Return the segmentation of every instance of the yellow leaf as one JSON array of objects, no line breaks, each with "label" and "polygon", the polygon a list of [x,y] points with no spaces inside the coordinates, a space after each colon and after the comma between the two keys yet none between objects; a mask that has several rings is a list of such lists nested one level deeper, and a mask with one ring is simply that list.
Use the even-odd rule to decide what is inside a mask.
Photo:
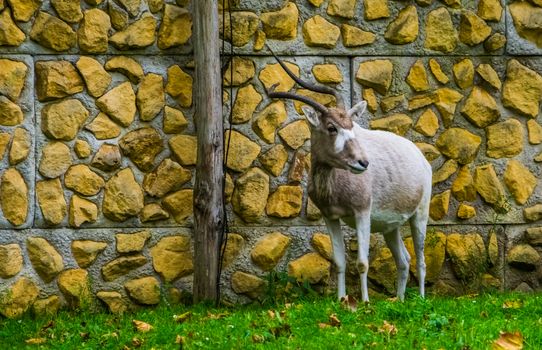
[{"label": "yellow leaf", "polygon": [[269,318],[274,319],[276,316],[276,314],[274,310],[268,310],[267,313],[269,317]]},{"label": "yellow leaf", "polygon": [[341,305],[348,310],[352,312],[356,312],[358,307],[358,302],[355,297],[349,295],[345,295],[347,296],[341,298]]},{"label": "yellow leaf", "polygon": [[330,325],[334,327],[340,327],[341,323],[341,322],[338,318],[336,314],[333,314],[329,316]]},{"label": "yellow leaf", "polygon": [[31,345],[38,345],[46,343],[47,340],[44,338],[30,338],[25,341],[26,344]]},{"label": "yellow leaf", "polygon": [[502,306],[503,309],[518,309],[522,307],[523,306],[523,302],[520,300],[508,300],[504,302]]},{"label": "yellow leaf", "polygon": [[136,320],[132,320],[132,323],[138,332],[145,333],[153,329],[153,327],[149,324],[142,321]]},{"label": "yellow leaf", "polygon": [[331,325],[326,323],[319,323],[318,325],[320,329],[323,329],[331,327]]},{"label": "yellow leaf", "polygon": [[177,344],[181,344],[179,345],[185,344],[186,340],[185,337],[178,335],[177,334],[175,342]]},{"label": "yellow leaf", "polygon": [[381,333],[385,333],[392,336],[397,334],[397,330],[396,326],[390,323],[388,323],[385,319],[383,322],[383,326],[378,329],[379,332]]},{"label": "yellow leaf", "polygon": [[519,350],[523,349],[523,338],[522,334],[518,331],[513,333],[507,332],[500,332],[500,337],[492,343],[492,350]]},{"label": "yellow leaf", "polygon": [[192,315],[192,314],[191,310],[180,315],[173,315],[174,320],[179,323],[182,323],[189,319]]},{"label": "yellow leaf", "polygon": [[143,340],[139,338],[134,337],[133,339],[132,337],[132,345],[137,348],[141,346],[143,344]]}]

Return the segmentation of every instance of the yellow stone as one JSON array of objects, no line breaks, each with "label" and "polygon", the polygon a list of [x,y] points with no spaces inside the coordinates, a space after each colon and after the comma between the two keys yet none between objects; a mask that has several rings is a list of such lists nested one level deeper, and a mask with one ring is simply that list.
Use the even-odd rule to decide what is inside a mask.
[{"label": "yellow stone", "polygon": [[273,175],[277,177],[281,174],[288,159],[288,153],[285,148],[282,144],[277,144],[264,153],[259,156],[260,162],[265,169]]},{"label": "yellow stone", "polygon": [[512,59],[508,61],[506,75],[506,79],[503,87],[502,100],[504,107],[510,108],[520,113],[530,117],[536,118],[539,113],[539,106],[542,99],[542,76],[537,72],[526,67],[516,60]]},{"label": "yellow stone", "polygon": [[542,219],[542,204],[537,204],[531,207],[525,208],[524,209],[524,216],[527,221],[537,221],[541,219]]},{"label": "yellow stone", "polygon": [[163,199],[162,203],[164,207],[173,217],[177,223],[181,224],[185,223],[188,218],[192,216],[193,212],[193,189],[183,189],[168,195]]},{"label": "yellow stone", "polygon": [[375,280],[378,284],[383,286],[388,292],[393,293],[395,290],[395,286],[397,273],[397,269],[391,252],[387,247],[375,251],[374,257],[371,262],[369,268],[368,275],[371,280]]},{"label": "yellow stone", "polygon": [[432,182],[433,185],[445,181],[455,173],[458,169],[458,165],[456,161],[452,159],[449,159],[437,170],[433,173]]},{"label": "yellow stone", "polygon": [[10,9],[7,8],[0,12],[0,45],[4,46],[19,46],[25,41],[26,37],[25,32],[21,31],[12,18]]},{"label": "yellow stone", "polygon": [[472,218],[477,215],[476,214],[476,209],[472,206],[468,205],[464,203],[461,203],[458,207],[457,213],[457,217],[460,219],[466,220]]},{"label": "yellow stone", "polygon": [[10,134],[6,132],[0,132],[0,161],[2,160],[4,156],[8,145],[10,140]]},{"label": "yellow stone", "polygon": [[230,266],[237,258],[245,246],[245,239],[240,234],[228,232],[227,235],[227,242],[225,242],[225,246],[222,263],[224,267]]},{"label": "yellow stone", "polygon": [[448,76],[443,72],[441,67],[437,60],[433,58],[432,57],[429,61],[429,65],[432,73],[437,80],[442,84],[446,84],[450,81],[449,80]]},{"label": "yellow stone", "polygon": [[[328,94],[320,93],[316,92],[306,89],[297,89],[296,94],[307,97],[327,107],[337,107],[337,102],[335,96]],[[294,100],[294,108],[298,114],[304,114],[304,113],[301,107],[307,104],[300,101]]]},{"label": "yellow stone", "polygon": [[424,45],[426,49],[443,52],[444,53],[450,53],[454,51],[458,42],[458,35],[449,12],[445,7],[440,7],[440,8],[430,11],[426,17],[425,25],[426,35]]},{"label": "yellow stone", "polygon": [[14,19],[18,21],[27,22],[31,19],[35,12],[39,9],[42,4],[42,0],[7,0],[12,9]]},{"label": "yellow stone", "polygon": [[[258,156],[260,154],[261,146],[240,132],[233,130],[231,131],[226,131],[224,136],[226,145],[230,147],[228,155],[228,159],[226,165],[229,169],[240,172],[247,170]],[[231,134],[231,140],[229,139]]]},{"label": "yellow stone", "polygon": [[402,94],[401,95],[391,96],[385,97],[381,99],[380,106],[383,113],[386,113],[390,111],[399,107],[403,107],[405,102],[405,96],[406,95]]},{"label": "yellow stone", "polygon": [[102,211],[105,216],[110,219],[118,222],[126,220],[130,217],[137,216],[144,206],[143,199],[144,195],[140,185],[135,179],[133,171],[129,168],[124,168],[114,175],[106,182],[102,206]]},{"label": "yellow stone", "polygon": [[72,23],[77,23],[83,18],[83,14],[81,10],[80,1],[76,0],[51,0],[51,3],[61,19],[67,22]]},{"label": "yellow stone", "polygon": [[269,176],[260,169],[258,168],[252,168],[236,179],[231,201],[234,212],[247,222],[257,222],[260,217],[264,214],[265,207],[267,202],[267,198],[269,194]]},{"label": "yellow stone", "polygon": [[71,248],[72,254],[78,265],[82,268],[86,268],[92,265],[100,253],[107,249],[108,243],[89,240],[76,240],[71,242]]},{"label": "yellow stone", "polygon": [[9,164],[13,166],[25,160],[28,156],[32,145],[31,136],[27,130],[23,128],[16,128],[13,133],[13,136],[9,153]]},{"label": "yellow stone", "polygon": [[501,33],[498,32],[493,34],[484,42],[484,49],[489,52],[493,52],[495,51],[503,48],[507,41],[507,40],[506,36]]},{"label": "yellow stone", "polygon": [[301,186],[280,185],[277,190],[270,195],[266,207],[266,213],[270,216],[281,218],[287,218],[299,216],[302,205],[303,191]]},{"label": "yellow stone", "polygon": [[448,127],[453,121],[457,104],[463,97],[463,95],[457,91],[453,89],[447,88],[441,88],[435,91],[435,105],[440,113],[443,120],[445,126]]},{"label": "yellow stone", "polygon": [[354,26],[342,23],[341,27],[341,31],[343,43],[344,46],[349,48],[354,47],[358,47],[371,44],[376,40],[376,34],[369,31],[362,30],[362,29]]},{"label": "yellow stone", "polygon": [[434,146],[430,144],[421,142],[416,142],[415,144],[422,152],[427,160],[431,162],[432,161],[436,159],[441,155],[437,148]]},{"label": "yellow stone", "polygon": [[293,149],[297,149],[302,146],[306,141],[310,139],[310,131],[309,126],[306,120],[297,120],[287,125],[281,129],[278,133],[281,138],[287,145]]},{"label": "yellow stone", "polygon": [[532,119],[531,119],[527,121],[528,137],[530,145],[531,144],[538,144],[542,143],[542,127],[536,120]]},{"label": "yellow stone", "polygon": [[508,7],[517,33],[521,37],[535,44],[538,48],[542,48],[542,40],[541,36],[542,30],[539,19],[542,14],[542,8],[540,0],[531,0],[531,2],[539,1],[539,4],[531,4],[528,2],[518,2],[510,3]]},{"label": "yellow stone", "polygon": [[143,181],[143,187],[146,193],[154,197],[161,197],[170,192],[179,188],[191,179],[191,171],[182,167],[182,166],[168,158],[166,158],[151,172],[146,174]]},{"label": "yellow stone", "polygon": [[538,181],[536,177],[527,167],[517,160],[510,160],[507,165],[504,175],[504,181],[507,188],[514,198],[517,204],[524,205],[533,193]]},{"label": "yellow stone", "polygon": [[316,7],[320,7],[321,5],[324,1],[325,0],[308,0],[312,5]]},{"label": "yellow stone", "polygon": [[384,36],[387,42],[397,45],[403,45],[411,43],[417,39],[419,31],[419,23],[418,14],[415,5],[409,5],[402,9],[394,20],[388,24]]},{"label": "yellow stone", "polygon": [[51,180],[44,180],[36,182],[36,192],[38,203],[45,221],[49,225],[57,225],[61,223],[66,215],[67,211],[67,206],[60,180],[59,177]]},{"label": "yellow stone", "polygon": [[63,174],[68,168],[72,162],[70,150],[64,143],[60,142],[49,142],[42,150],[42,158],[41,158],[38,170],[44,177],[50,178],[54,178],[59,176]]},{"label": "yellow stone", "polygon": [[476,191],[480,194],[484,201],[495,206],[499,208],[503,206],[506,199],[504,189],[496,174],[494,169],[493,164],[489,164],[476,167],[474,177],[474,184]]},{"label": "yellow stone", "polygon": [[91,296],[90,283],[87,270],[82,269],[68,269],[59,274],[57,283],[60,291],[61,291],[69,307],[73,309],[88,307],[92,297]]},{"label": "yellow stone", "polygon": [[[295,84],[294,80],[289,77],[288,75],[280,65],[281,64],[275,63],[277,64],[270,64],[268,65],[260,71],[259,76],[260,81],[262,82],[266,89],[270,89],[273,85],[278,84],[275,89],[276,92],[286,92],[292,89]],[[299,67],[292,63],[285,61],[285,64],[293,74],[299,77],[300,71]]]},{"label": "yellow stone", "polygon": [[239,88],[233,108],[232,117],[232,122],[235,124],[239,124],[244,123],[250,120],[255,110],[262,100],[263,98],[260,93],[256,90],[252,84]]},{"label": "yellow stone", "polygon": [[85,164],[78,164],[70,167],[65,174],[64,178],[64,182],[66,187],[81,194],[85,196],[92,196],[98,193],[102,189],[105,184],[103,178],[93,171]]},{"label": "yellow stone", "polygon": [[494,99],[487,91],[482,88],[475,86],[468,97],[460,113],[468,120],[478,127],[480,128],[484,128],[499,119],[500,115],[499,107]]},{"label": "yellow stone", "polygon": [[[7,97],[13,101],[17,101],[19,98],[25,85],[26,75],[27,77],[28,68],[25,63],[7,59],[0,59],[0,94]],[[0,13],[0,24],[1,22],[1,15]],[[1,42],[1,35],[0,37],[0,44]],[[2,13],[8,12],[7,10]]]},{"label": "yellow stone", "polygon": [[473,134],[466,130],[458,128],[450,128],[442,133],[437,140],[436,145],[440,152],[448,157],[456,160],[461,164],[467,164],[472,162],[476,156],[481,143],[481,139],[478,135]]},{"label": "yellow stone", "polygon": [[412,125],[412,119],[405,114],[400,113],[398,114],[394,114],[390,116],[378,119],[371,120],[369,124],[371,129],[382,130],[390,131],[399,135],[404,136],[409,129]]},{"label": "yellow stone", "polygon": [[498,264],[499,254],[499,247],[497,237],[497,235],[494,229],[492,229],[489,236],[488,243],[488,255],[490,262],[494,267]]},{"label": "yellow stone", "polygon": [[111,291],[100,291],[96,293],[96,297],[104,302],[108,307],[110,312],[114,314],[122,314],[127,311],[128,308],[121,294],[117,292]]},{"label": "yellow stone", "polygon": [[108,46],[108,34],[111,28],[111,23],[109,15],[100,9],[94,8],[95,9],[86,10],[84,14],[84,18],[80,25],[77,33],[79,46],[82,51],[95,54],[107,52]]},{"label": "yellow stone", "polygon": [[437,115],[433,111],[432,109],[428,108],[422,113],[414,127],[415,130],[425,136],[432,137],[435,135],[439,127],[439,123]]},{"label": "yellow stone", "polygon": [[[168,4],[165,4],[162,21],[158,33],[157,47],[164,50],[186,44],[192,36],[192,20],[190,12],[186,9],[176,6]],[[230,18],[227,15],[226,18]]]},{"label": "yellow stone", "polygon": [[329,235],[323,233],[317,232],[312,236],[311,240],[311,244],[316,251],[324,258],[331,261],[332,257],[332,246],[331,239]]},{"label": "yellow stone", "polygon": [[33,24],[30,34],[30,38],[45,47],[59,52],[68,50],[76,45],[77,35],[75,31],[66,23],[60,19],[42,11],[40,11]]},{"label": "yellow stone", "polygon": [[264,48],[266,40],[266,35],[264,31],[259,29],[256,32],[254,40],[253,49],[255,51],[260,51]]},{"label": "yellow stone", "polygon": [[25,277],[21,277],[0,295],[0,314],[1,314],[8,318],[15,319],[20,318],[27,311],[37,298],[39,294],[39,289],[34,282]]},{"label": "yellow stone", "polygon": [[286,40],[291,40],[296,38],[297,34],[297,25],[299,17],[299,12],[297,6],[292,2],[288,2],[285,7],[278,11],[272,12],[265,12],[261,14],[260,19],[262,23],[264,34],[265,32],[267,38],[271,39]]},{"label": "yellow stone", "polygon": [[436,99],[436,94],[432,93],[425,93],[427,94],[416,95],[411,97],[408,101],[408,110],[411,111],[421,108],[429,106],[434,103],[435,103]]},{"label": "yellow stone", "polygon": [[116,122],[125,127],[129,126],[133,122],[137,110],[136,107],[136,96],[130,82],[125,82],[115,87],[99,98],[96,102],[96,106],[110,117]]},{"label": "yellow stone", "polygon": [[17,226],[24,224],[27,218],[28,214],[29,201],[28,196],[28,187],[21,173],[15,168],[9,168],[3,173],[0,184],[0,205],[4,216],[12,225]]},{"label": "yellow stone", "polygon": [[318,64],[313,66],[312,72],[317,81],[321,83],[328,84],[337,84],[343,82],[343,77],[341,72],[338,67],[334,64]]},{"label": "yellow stone", "polygon": [[104,113],[100,112],[92,121],[92,122],[86,125],[85,129],[93,133],[97,140],[110,139],[115,138],[119,136],[121,132],[121,128],[114,122]]},{"label": "yellow stone", "polygon": [[500,0],[481,0],[478,4],[477,13],[479,17],[487,21],[500,21],[502,16],[503,8],[501,4]]},{"label": "yellow stone", "polygon": [[137,92],[136,101],[139,112],[139,118],[143,121],[152,121],[161,111],[165,105],[165,98],[163,78],[160,74],[148,73],[142,80]]},{"label": "yellow stone", "polygon": [[[442,232],[438,231],[436,232],[428,232],[425,240],[424,255],[426,266],[426,282],[433,282],[437,281],[440,275],[445,259],[446,235]],[[416,265],[417,259],[412,238],[412,237],[405,238],[405,245],[411,257],[410,266],[410,270],[417,279],[418,275]]]},{"label": "yellow stone", "polygon": [[319,220],[323,217],[320,211],[312,201],[311,199],[307,197],[306,214],[307,219],[313,221]]},{"label": "yellow stone", "polygon": [[363,98],[367,103],[367,107],[370,112],[374,113],[377,111],[378,107],[378,102],[376,94],[373,88],[364,88],[363,91]]},{"label": "yellow stone", "polygon": [[330,0],[327,9],[327,14],[331,16],[344,17],[342,18],[352,19],[355,14],[355,9],[357,0]]},{"label": "yellow stone", "polygon": [[142,66],[134,59],[130,57],[124,56],[114,56],[107,61],[104,67],[108,71],[118,72],[124,75],[133,83],[137,85],[144,76],[144,72]]},{"label": "yellow stone", "polygon": [[481,64],[476,68],[476,72],[480,75],[480,77],[484,80],[494,88],[498,90],[500,90],[502,86],[502,84],[497,73],[495,71],[491,65],[487,64]]},{"label": "yellow stone", "polygon": [[492,28],[481,18],[471,11],[466,10],[461,13],[461,16],[459,32],[459,37],[460,41],[470,46],[475,46],[481,43],[488,38],[492,31]]},{"label": "yellow stone", "polygon": [[[236,11],[231,13],[231,22],[233,23],[233,27],[231,27],[230,18],[230,14],[226,15],[225,18],[224,24],[221,23],[221,33],[225,40],[231,42],[233,34],[233,46],[241,47],[249,43],[252,37],[258,29],[259,25],[259,18],[254,12],[246,11]],[[222,21],[222,16],[220,16],[220,20]],[[266,34],[262,31],[264,35]]]},{"label": "yellow stone", "polygon": [[171,150],[175,159],[183,166],[194,165],[196,164],[197,156],[197,140],[196,136],[186,135],[176,135],[169,139],[168,143]]},{"label": "yellow stone", "polygon": [[462,89],[467,89],[473,85],[474,73],[474,67],[471,59],[466,58],[461,61],[453,65],[453,71],[454,79],[457,85]]},{"label": "yellow stone", "polygon": [[48,241],[40,237],[29,237],[26,242],[28,255],[33,267],[40,277],[47,283],[51,282],[64,268],[64,264],[62,256],[58,252]]},{"label": "yellow stone", "polygon": [[0,96],[0,125],[5,126],[14,126],[19,124],[23,121],[24,117],[23,113],[20,107],[14,103],[4,96]]},{"label": "yellow stone", "polygon": [[329,280],[331,263],[327,260],[317,253],[309,253],[297,259],[292,261],[288,265],[288,275],[294,278],[299,282],[307,282],[313,284]]},{"label": "yellow stone", "polygon": [[389,17],[390,13],[387,0],[363,0],[364,16],[365,20],[370,20],[368,21]]},{"label": "yellow stone", "polygon": [[413,90],[417,92],[427,91],[430,88],[428,80],[426,71],[422,60],[418,59],[412,66],[406,80]]},{"label": "yellow stone", "polygon": [[109,42],[115,47],[120,50],[138,49],[142,49],[153,44],[156,39],[156,30],[157,22],[155,18],[147,12],[138,20],[128,25],[125,29],[118,31],[109,38]]},{"label": "yellow stone", "polygon": [[155,271],[160,274],[160,275],[165,282],[171,282],[179,278],[189,275],[193,272],[193,258],[190,246],[190,239],[188,236],[178,235],[176,236],[163,237],[155,246],[153,246],[150,250]]},{"label": "yellow stone", "polygon": [[157,305],[160,301],[160,284],[158,280],[154,277],[149,276],[131,280],[125,283],[124,286],[127,291],[129,296],[133,299],[140,304],[147,305]]},{"label": "yellow stone", "polygon": [[481,236],[476,233],[461,234],[457,233],[453,233],[447,236],[446,250],[451,260],[453,270],[457,277],[463,280],[470,281],[477,279],[481,276],[485,266],[487,257],[487,254],[484,242]]},{"label": "yellow stone", "polygon": [[98,216],[98,208],[96,204],[91,201],[78,196],[79,195],[73,194],[70,201],[69,218],[69,222],[70,226],[78,228],[85,223],[92,223],[96,221]]},{"label": "yellow stone", "polygon": [[511,158],[521,153],[523,149],[524,139],[524,132],[522,124],[517,120],[512,118],[505,121],[494,124],[486,128],[487,146],[486,154],[490,157],[495,158]]},{"label": "yellow stone", "polygon": [[391,85],[393,74],[393,64],[391,60],[383,59],[376,59],[378,60],[363,61],[360,65],[356,75],[356,80],[365,87],[369,87],[374,89],[378,92],[383,95],[387,94],[387,92]]},{"label": "yellow stone", "polygon": [[184,131],[188,125],[188,122],[182,111],[165,105],[163,116],[163,132],[170,134],[175,134],[180,133]]},{"label": "yellow stone", "polygon": [[515,246],[508,252],[506,261],[510,265],[516,268],[526,271],[535,271],[539,265],[541,260],[540,254],[531,245],[525,244],[521,244]]},{"label": "yellow stone", "polygon": [[272,232],[261,238],[255,245],[251,252],[251,258],[254,263],[263,270],[266,271],[272,270],[284,255],[290,243],[291,239],[287,236],[279,232]]},{"label": "yellow stone", "polygon": [[60,298],[56,295],[52,295],[46,298],[36,300],[32,306],[32,311],[35,316],[39,318],[51,317],[55,316],[58,312],[60,308]]},{"label": "yellow stone", "polygon": [[266,282],[265,280],[254,275],[250,274],[240,271],[235,271],[231,277],[231,284],[232,290],[236,293],[241,294],[245,294],[251,298],[257,298],[261,296],[265,291]]},{"label": "yellow stone", "polygon": [[[238,86],[243,84],[247,82],[253,78],[255,74],[255,65],[253,61],[247,58],[243,58],[235,56],[230,62],[224,74],[223,82],[224,86]],[[232,64],[234,69],[232,73],[232,71]],[[271,87],[266,85],[266,89],[267,88]],[[263,70],[259,73],[262,74]],[[270,75],[273,76],[273,74]]]},{"label": "yellow stone", "polygon": [[0,245],[0,278],[8,279],[18,274],[21,270],[23,266],[23,257],[20,246],[14,243],[12,244],[8,244]]},{"label": "yellow stone", "polygon": [[74,66],[68,61],[60,60],[62,61],[38,61],[35,66],[36,68],[36,88],[39,101],[46,101],[64,97],[78,93],[83,91],[84,86],[83,81]]},{"label": "yellow stone", "polygon": [[307,46],[321,47],[330,49],[335,47],[340,34],[340,28],[319,15],[317,15],[305,21],[303,28],[303,35],[304,41]]},{"label": "yellow stone", "polygon": [[459,171],[457,176],[452,185],[451,189],[454,196],[457,200],[462,201],[474,201],[476,198],[476,189],[474,186],[473,178],[471,174],[470,168],[467,166],[463,166]]},{"label": "yellow stone", "polygon": [[449,203],[451,191],[447,190],[441,193],[437,194],[433,196],[430,202],[430,209],[429,213],[431,218],[436,221],[443,219],[447,215],[449,207]]},{"label": "yellow stone", "polygon": [[85,56],[81,56],[77,62],[76,65],[84,80],[86,84],[87,89],[90,95],[94,97],[99,97],[103,95],[106,91],[111,83],[112,79],[111,75],[102,67],[101,63],[93,58]]},{"label": "yellow stone", "polygon": [[[189,108],[192,105],[193,79],[190,75],[185,72],[177,65],[174,65],[168,68],[168,79],[166,87],[166,92],[176,99],[179,103],[181,107]],[[228,76],[226,73],[226,77]]]},{"label": "yellow stone", "polygon": [[157,203],[150,203],[146,204],[140,214],[140,218],[141,222],[150,222],[154,221],[165,220],[171,216]]}]

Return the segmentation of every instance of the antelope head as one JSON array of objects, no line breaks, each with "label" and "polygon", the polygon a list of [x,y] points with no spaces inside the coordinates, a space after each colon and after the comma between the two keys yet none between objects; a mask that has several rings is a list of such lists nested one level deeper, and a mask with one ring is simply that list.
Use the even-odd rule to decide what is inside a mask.
[{"label": "antelope head", "polygon": [[299,78],[270,50],[275,58],[290,77],[300,86],[313,91],[333,95],[337,102],[337,108],[329,108],[308,97],[290,92],[276,92],[275,89],[278,84],[273,85],[270,89],[266,91],[268,96],[272,98],[283,98],[297,100],[306,104],[301,107],[311,127],[311,152],[314,160],[334,168],[344,169],[356,174],[361,173],[366,170],[369,164],[367,157],[356,136],[357,132],[361,127],[353,121],[354,117],[360,116],[366,110],[366,101],[362,101],[349,110],[345,110],[342,98],[335,90],[327,86],[319,86],[307,83]]}]

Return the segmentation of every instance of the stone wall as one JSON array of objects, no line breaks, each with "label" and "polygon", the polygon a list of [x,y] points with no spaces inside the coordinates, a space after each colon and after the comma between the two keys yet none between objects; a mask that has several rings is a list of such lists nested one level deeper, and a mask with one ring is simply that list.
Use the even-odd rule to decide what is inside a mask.
[{"label": "stone wall", "polygon": [[[237,55],[224,77],[225,124],[231,108],[233,117],[228,165],[227,188],[230,228],[222,281],[224,300],[243,303],[262,296],[270,270],[282,271],[299,280],[308,280],[316,288],[330,291],[334,283],[329,240],[319,213],[305,193],[310,162],[309,128],[296,101],[269,101],[263,89],[279,82],[278,91],[296,88],[263,46],[267,42],[302,79],[335,87],[350,105],[365,98],[370,110],[358,122],[365,127],[392,131],[415,141],[434,167],[434,185],[429,232],[426,243],[428,291],[441,294],[462,294],[482,289],[535,290],[542,288],[542,226],[536,222],[542,218],[540,103],[542,99],[542,5],[540,0],[519,1],[485,0],[296,0],[226,0],[232,7],[233,48]],[[194,63],[191,56],[192,17],[189,0],[0,0],[0,266],[1,314],[15,318],[32,308],[37,314],[52,312],[62,305],[77,307],[94,303],[118,312],[134,307],[184,299],[190,294],[192,274],[192,187],[196,154],[192,91]],[[395,266],[381,236],[375,234],[371,243],[371,292],[393,293]],[[351,230],[345,230],[350,262],[355,258],[357,246]],[[348,272],[351,294],[359,292],[356,272],[350,263]],[[297,89],[331,107],[336,101],[331,97]],[[230,41],[230,17],[223,17],[226,41]],[[405,244],[412,251],[410,235],[405,228]],[[412,268],[411,285],[417,282]]]}]

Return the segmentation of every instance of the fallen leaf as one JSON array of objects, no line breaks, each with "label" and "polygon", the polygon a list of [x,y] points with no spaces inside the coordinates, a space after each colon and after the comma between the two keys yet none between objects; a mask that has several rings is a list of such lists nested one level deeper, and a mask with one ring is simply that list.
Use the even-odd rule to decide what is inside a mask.
[{"label": "fallen leaf", "polygon": [[269,318],[274,319],[276,316],[276,312],[273,310],[268,310],[267,313],[269,317]]},{"label": "fallen leaf", "polygon": [[322,323],[322,322],[318,324],[319,328],[321,329],[330,328],[331,326],[331,325],[327,323]]},{"label": "fallen leaf", "polygon": [[132,337],[132,345],[137,348],[141,346],[143,344],[143,340],[139,338],[134,337],[133,339]]},{"label": "fallen leaf", "polygon": [[32,338],[25,340],[25,343],[29,345],[36,345],[45,344],[47,340],[44,338]]},{"label": "fallen leaf", "polygon": [[340,327],[341,323],[341,322],[338,318],[336,314],[333,314],[329,316],[330,325],[334,327]]},{"label": "fallen leaf", "polygon": [[206,319],[215,320],[217,320],[222,319],[230,315],[226,312],[223,313],[215,314],[208,312]]},{"label": "fallen leaf", "polygon": [[176,344],[180,344],[180,345],[184,344],[186,340],[185,337],[178,335],[177,334],[175,342]]},{"label": "fallen leaf", "polygon": [[383,326],[378,329],[378,332],[383,333],[385,333],[392,336],[397,334],[397,330],[396,326],[390,323],[388,323],[385,319],[383,322]]},{"label": "fallen leaf", "polygon": [[86,332],[80,332],[80,336],[82,340],[86,340],[89,339],[90,335],[90,333]]},{"label": "fallen leaf", "polygon": [[263,336],[257,334],[253,334],[255,335],[252,335],[252,342],[255,343],[263,343],[265,339]]},{"label": "fallen leaf", "polygon": [[149,324],[145,322],[137,320],[132,320],[132,323],[138,332],[144,333],[148,332],[154,328]]},{"label": "fallen leaf", "polygon": [[355,297],[349,295],[345,295],[347,296],[341,298],[341,305],[348,310],[352,312],[356,312],[358,307],[358,302]]},{"label": "fallen leaf", "polygon": [[513,333],[507,332],[500,332],[500,337],[492,343],[492,350],[519,350],[523,349],[523,338],[522,334],[518,331]]},{"label": "fallen leaf", "polygon": [[523,302],[520,300],[508,300],[504,302],[502,306],[503,309],[518,309],[522,307],[523,306]]},{"label": "fallen leaf", "polygon": [[48,329],[54,327],[55,324],[54,321],[50,320],[48,323],[41,327],[40,332],[41,333],[42,333]]},{"label": "fallen leaf", "polygon": [[191,310],[180,315],[173,315],[173,319],[178,323],[182,323],[186,321],[191,318],[192,314]]}]

